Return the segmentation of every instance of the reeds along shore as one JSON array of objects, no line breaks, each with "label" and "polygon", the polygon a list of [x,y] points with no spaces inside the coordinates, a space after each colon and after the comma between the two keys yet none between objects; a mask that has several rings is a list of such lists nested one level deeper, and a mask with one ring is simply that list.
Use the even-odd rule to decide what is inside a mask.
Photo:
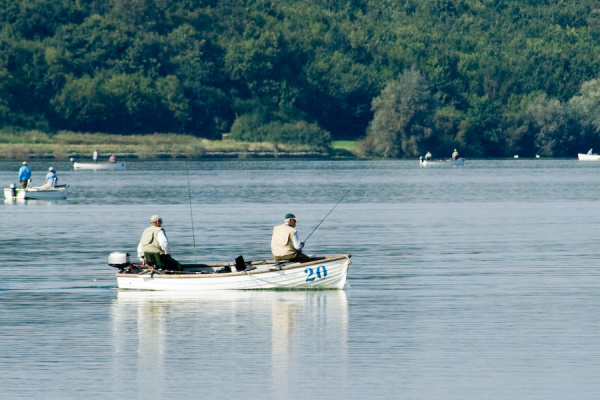
[{"label": "reeds along shore", "polygon": [[110,134],[62,132],[51,134],[38,131],[14,132],[0,132],[0,159],[5,160],[49,159],[62,160],[91,158],[94,151],[98,151],[101,159],[115,153],[118,158],[139,159],[174,158],[202,158],[206,157],[233,158],[324,157],[343,151],[347,157],[353,154],[346,149],[350,146],[346,143],[337,150],[327,149],[314,149],[309,146],[293,145],[276,145],[264,142],[257,143],[228,140],[211,140],[194,137],[189,135],[167,134],[137,135],[114,135]]}]

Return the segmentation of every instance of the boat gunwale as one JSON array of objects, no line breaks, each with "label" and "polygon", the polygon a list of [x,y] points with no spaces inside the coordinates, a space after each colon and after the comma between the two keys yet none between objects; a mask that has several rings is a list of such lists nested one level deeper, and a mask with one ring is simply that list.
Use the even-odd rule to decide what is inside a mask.
[{"label": "boat gunwale", "polygon": [[457,159],[429,159],[427,160],[423,159],[419,159],[420,165],[425,166],[431,164],[435,165],[446,164],[444,163],[457,165],[460,164],[464,164],[466,158],[460,157]]},{"label": "boat gunwale", "polygon": [[[278,267],[275,261],[271,262],[256,261],[252,261],[250,265],[257,264],[263,265],[271,263],[272,267],[268,269],[257,269],[232,272],[228,272],[220,273],[216,272],[210,273],[171,274],[153,274],[152,279],[184,279],[207,278],[218,278],[233,277],[245,275],[252,275],[299,269],[307,266],[342,260],[345,259],[350,260],[351,254],[341,254],[337,255],[328,256],[322,259],[301,263],[293,263]],[[128,278],[145,278],[150,277],[150,273],[138,274],[117,272],[115,277]],[[184,269],[186,265],[213,267],[218,266],[231,266],[235,263],[224,263],[222,264],[184,264]]]},{"label": "boat gunwale", "polygon": [[74,170],[84,170],[107,169],[124,169],[126,166],[126,162],[119,162],[113,163],[107,162],[95,163],[73,162],[72,166]]},{"label": "boat gunwale", "polygon": [[53,188],[49,189],[40,189],[40,187],[22,188],[18,188],[16,189],[24,190],[26,194],[28,192],[46,193],[59,192],[63,192],[68,190],[69,186],[68,184],[63,184],[65,185],[55,185]]}]

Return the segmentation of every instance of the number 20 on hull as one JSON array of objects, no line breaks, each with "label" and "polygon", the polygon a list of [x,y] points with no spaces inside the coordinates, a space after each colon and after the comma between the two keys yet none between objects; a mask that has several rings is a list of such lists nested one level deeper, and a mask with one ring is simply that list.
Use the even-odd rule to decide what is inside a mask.
[{"label": "number 20 on hull", "polygon": [[306,268],[304,272],[307,274],[306,282],[311,282],[316,280],[314,279],[322,279],[326,277],[327,275],[327,270],[325,266],[319,266],[316,270],[316,277],[315,274],[315,270],[312,268]]}]

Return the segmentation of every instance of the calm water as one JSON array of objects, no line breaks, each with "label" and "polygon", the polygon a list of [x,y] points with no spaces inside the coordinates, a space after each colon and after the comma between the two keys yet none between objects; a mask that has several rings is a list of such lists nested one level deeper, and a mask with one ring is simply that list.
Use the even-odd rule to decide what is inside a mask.
[{"label": "calm water", "polygon": [[[110,251],[134,252],[151,213],[161,214],[175,255],[181,261],[231,261],[242,253],[246,259],[269,257],[270,230],[288,211],[298,215],[300,238],[306,237],[371,164],[367,161],[129,162],[126,171],[71,171],[68,163],[54,163],[61,183],[69,183],[72,191],[67,201],[0,204],[2,262],[0,266],[0,388],[5,399],[183,399],[187,398],[318,399],[596,399],[600,390],[600,315],[599,222],[600,164],[565,160],[514,160],[506,161],[468,161],[463,168],[420,169],[417,162],[393,161],[378,162],[306,243],[308,254],[352,253],[347,291],[309,292],[239,292],[187,294],[117,291],[114,270],[105,263]],[[1,162],[0,177],[3,187],[15,181],[19,162]],[[32,162],[35,183],[40,184],[49,162]]]}]

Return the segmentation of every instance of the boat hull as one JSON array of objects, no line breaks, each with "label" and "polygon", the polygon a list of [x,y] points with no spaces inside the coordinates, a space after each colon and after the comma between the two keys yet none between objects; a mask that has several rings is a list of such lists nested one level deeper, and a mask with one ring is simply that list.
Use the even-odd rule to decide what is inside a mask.
[{"label": "boat hull", "polygon": [[589,155],[587,154],[579,153],[578,156],[578,160],[583,161],[600,161],[600,155],[596,154]]},{"label": "boat hull", "polygon": [[49,200],[66,199],[68,193],[69,185],[62,185],[48,190],[41,190],[38,188],[29,188],[25,189],[19,188],[14,189],[10,188],[4,188],[4,193],[5,199],[22,200]]},{"label": "boat hull", "polygon": [[420,159],[420,166],[442,167],[453,166],[460,166],[464,165],[464,158],[458,158],[460,159],[453,160],[447,159],[449,160],[430,160]]},{"label": "boat hull", "polygon": [[251,264],[257,268],[249,271],[218,273],[202,273],[186,272],[179,274],[151,274],[146,271],[139,273],[126,273],[120,272],[116,274],[118,287],[122,289],[153,290],[182,291],[237,290],[258,290],[263,289],[290,290],[325,289],[345,289],[347,274],[350,262],[350,255],[339,255],[305,263],[293,263],[278,265],[273,262],[265,262],[261,264],[255,261]]},{"label": "boat hull", "polygon": [[114,170],[123,169],[127,166],[125,162],[113,163],[83,163],[73,162],[73,169],[76,170]]}]

